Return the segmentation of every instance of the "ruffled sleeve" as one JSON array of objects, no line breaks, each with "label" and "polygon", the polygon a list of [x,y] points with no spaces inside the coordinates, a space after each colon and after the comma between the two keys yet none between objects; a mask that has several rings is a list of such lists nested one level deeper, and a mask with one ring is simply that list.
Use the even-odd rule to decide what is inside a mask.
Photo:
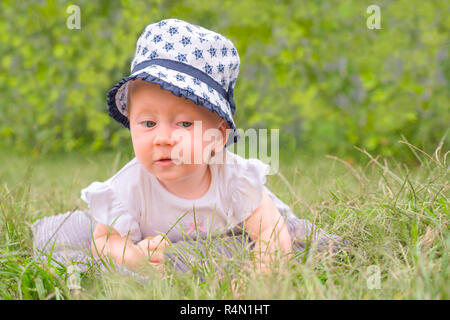
[{"label": "ruffled sleeve", "polygon": [[266,182],[266,176],[269,172],[270,166],[257,159],[246,159],[236,155],[235,164],[227,168],[228,172],[231,197],[231,209],[228,216],[230,227],[235,226],[243,222],[251,215],[261,202],[263,189]]},{"label": "ruffled sleeve", "polygon": [[87,203],[89,208],[88,213],[96,222],[110,226],[119,232],[121,236],[128,236],[128,238],[135,242],[141,240],[141,232],[136,218],[129,209],[127,209],[116,195],[111,186],[106,182],[93,182],[86,188],[81,190],[81,199]]}]

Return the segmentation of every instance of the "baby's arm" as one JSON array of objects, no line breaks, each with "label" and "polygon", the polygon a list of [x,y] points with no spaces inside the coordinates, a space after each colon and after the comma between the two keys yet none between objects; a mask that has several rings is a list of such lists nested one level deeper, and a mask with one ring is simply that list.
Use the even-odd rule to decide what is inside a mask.
[{"label": "baby's arm", "polygon": [[[131,270],[137,271],[148,262],[149,258],[148,251],[141,250],[141,246],[135,244],[125,236],[123,238],[114,228],[101,224],[97,224],[93,236],[93,240],[91,245],[91,249],[94,256],[111,257],[117,264],[122,265]],[[142,240],[146,242],[146,239]]]},{"label": "baby's arm", "polygon": [[258,263],[258,269],[262,271],[267,271],[267,267],[276,250],[280,248],[283,253],[289,253],[292,249],[291,238],[283,218],[265,190],[263,189],[262,199],[260,204],[250,217],[246,219],[244,226],[249,233],[251,239],[255,241],[254,253]]}]

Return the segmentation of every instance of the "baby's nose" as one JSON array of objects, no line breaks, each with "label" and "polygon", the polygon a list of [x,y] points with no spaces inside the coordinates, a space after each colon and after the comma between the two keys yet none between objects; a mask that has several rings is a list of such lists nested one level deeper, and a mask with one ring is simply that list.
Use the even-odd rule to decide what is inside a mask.
[{"label": "baby's nose", "polygon": [[173,136],[173,132],[168,125],[160,124],[158,129],[157,134],[154,140],[154,144],[157,145],[173,145],[175,144],[175,140]]}]

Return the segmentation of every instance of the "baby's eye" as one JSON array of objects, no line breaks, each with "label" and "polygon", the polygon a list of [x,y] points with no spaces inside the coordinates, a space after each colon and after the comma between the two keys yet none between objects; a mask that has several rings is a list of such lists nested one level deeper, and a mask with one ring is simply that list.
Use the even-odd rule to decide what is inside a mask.
[{"label": "baby's eye", "polygon": [[191,126],[192,124],[192,122],[184,121],[182,121],[177,124],[183,127],[186,128],[187,128]]},{"label": "baby's eye", "polygon": [[142,124],[146,127],[150,128],[156,125],[157,124],[153,121],[143,121]]}]

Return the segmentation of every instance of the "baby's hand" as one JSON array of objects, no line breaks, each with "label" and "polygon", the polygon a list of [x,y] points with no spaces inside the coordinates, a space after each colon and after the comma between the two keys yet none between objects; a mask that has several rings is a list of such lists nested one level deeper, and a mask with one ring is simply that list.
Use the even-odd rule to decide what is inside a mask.
[{"label": "baby's hand", "polygon": [[164,249],[169,246],[169,243],[160,235],[159,235],[155,237],[148,237],[145,239],[139,242],[137,245],[145,254],[149,256],[151,262],[158,263],[162,262],[164,259]]}]

